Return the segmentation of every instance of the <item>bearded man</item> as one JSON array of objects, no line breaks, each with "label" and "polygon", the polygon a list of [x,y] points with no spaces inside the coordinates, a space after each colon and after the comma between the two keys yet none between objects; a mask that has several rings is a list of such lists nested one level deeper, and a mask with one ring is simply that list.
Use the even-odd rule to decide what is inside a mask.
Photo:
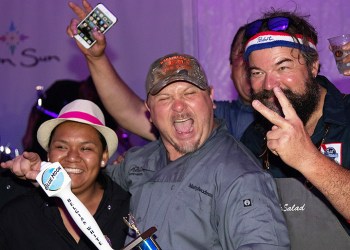
[{"label": "bearded man", "polygon": [[245,132],[241,140],[261,161],[264,168],[271,173],[276,180],[281,201],[281,207],[286,219],[290,237],[292,249],[350,249],[350,208],[350,111],[350,98],[342,93],[324,76],[319,75],[319,57],[316,49],[317,35],[315,28],[303,17],[293,13],[274,10],[265,14],[263,18],[246,25],[244,56],[248,65],[248,72],[252,86],[252,104],[258,115],[257,119]]}]

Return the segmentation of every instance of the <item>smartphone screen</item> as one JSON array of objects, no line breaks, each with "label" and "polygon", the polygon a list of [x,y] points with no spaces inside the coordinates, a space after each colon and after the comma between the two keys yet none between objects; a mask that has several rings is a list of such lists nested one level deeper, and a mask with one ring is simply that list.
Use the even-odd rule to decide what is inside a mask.
[{"label": "smartphone screen", "polygon": [[77,28],[77,33],[76,37],[78,41],[82,43],[84,47],[88,48],[92,46],[95,42],[92,33],[93,29],[96,27],[99,32],[104,33],[117,21],[116,17],[101,4],[99,4],[92,10],[82,22],[80,22]]}]

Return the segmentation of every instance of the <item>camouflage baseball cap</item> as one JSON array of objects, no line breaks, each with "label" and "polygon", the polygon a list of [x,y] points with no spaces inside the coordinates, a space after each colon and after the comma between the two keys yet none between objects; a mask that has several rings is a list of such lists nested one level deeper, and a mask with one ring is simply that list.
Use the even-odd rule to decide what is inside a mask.
[{"label": "camouflage baseball cap", "polygon": [[204,90],[209,88],[207,79],[205,73],[202,68],[198,61],[194,57],[184,54],[175,53],[167,55],[156,60],[151,66],[148,73],[146,81],[146,87],[147,97],[149,94],[153,95],[157,94],[160,90],[172,83],[180,81],[183,81],[191,83],[199,88]]}]

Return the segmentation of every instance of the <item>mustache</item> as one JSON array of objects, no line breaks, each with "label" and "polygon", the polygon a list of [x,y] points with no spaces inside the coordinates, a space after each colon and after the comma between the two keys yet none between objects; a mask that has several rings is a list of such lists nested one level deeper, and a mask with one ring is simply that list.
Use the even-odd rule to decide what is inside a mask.
[{"label": "mustache", "polygon": [[190,113],[186,112],[184,113],[176,114],[171,117],[171,118],[173,121],[178,120],[189,119],[193,119],[192,115]]},{"label": "mustache", "polygon": [[[265,90],[265,89],[261,91],[256,93],[252,93],[252,99],[261,100],[268,99],[275,96],[273,90]],[[281,89],[282,91],[289,100],[293,95],[294,94],[291,90],[287,89]]]},{"label": "mustache", "polygon": [[274,96],[275,96],[273,91],[271,90],[263,90],[261,91],[256,93],[252,93],[252,97],[253,101],[254,99],[261,100],[270,98]]}]

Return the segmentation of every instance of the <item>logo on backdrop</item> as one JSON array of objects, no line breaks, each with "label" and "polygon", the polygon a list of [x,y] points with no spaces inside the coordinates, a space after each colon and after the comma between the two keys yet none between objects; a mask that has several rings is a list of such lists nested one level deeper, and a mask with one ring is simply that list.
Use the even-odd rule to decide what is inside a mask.
[{"label": "logo on backdrop", "polygon": [[28,36],[24,34],[20,33],[21,32],[17,30],[15,25],[12,21],[9,28],[9,29],[5,34],[0,36],[0,41],[4,42],[9,48],[11,52],[12,56],[14,54],[17,46],[23,41],[29,38],[28,37]]},{"label": "logo on backdrop", "polygon": [[19,66],[28,68],[37,66],[40,63],[45,63],[53,61],[60,61],[60,58],[56,55],[38,55],[36,48],[26,48],[22,50],[19,49],[20,45],[25,44],[25,41],[30,38],[18,29],[13,21],[12,21],[9,26],[8,30],[4,34],[0,34],[0,42],[7,46],[11,54],[11,57],[4,57],[0,53],[0,65],[7,65],[15,67]]}]

